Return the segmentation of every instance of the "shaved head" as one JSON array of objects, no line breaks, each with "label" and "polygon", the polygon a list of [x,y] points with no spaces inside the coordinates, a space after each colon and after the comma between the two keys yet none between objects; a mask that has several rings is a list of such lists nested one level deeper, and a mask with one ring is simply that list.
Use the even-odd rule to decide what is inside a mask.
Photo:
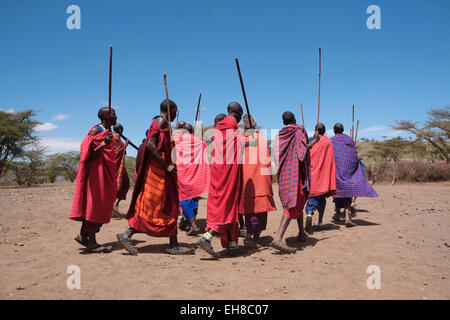
[{"label": "shaved head", "polygon": [[342,134],[344,132],[344,128],[343,124],[339,123],[336,123],[334,126],[334,133],[337,134]]},{"label": "shaved head", "polygon": [[181,121],[177,123],[176,128],[177,129],[181,129],[185,128],[186,123],[185,121]]},{"label": "shaved head", "polygon": [[215,126],[225,118],[227,116],[224,114],[220,114],[216,116],[214,120],[214,126]]},{"label": "shaved head", "polygon": [[236,120],[238,124],[242,118],[243,112],[242,106],[239,103],[235,102],[231,102],[227,107],[228,115],[234,117]]},{"label": "shaved head", "polygon": [[186,130],[190,133],[192,134],[194,133],[194,129],[192,125],[188,123],[185,123],[184,128]]},{"label": "shaved head", "polygon": [[117,120],[117,117],[113,108],[111,108],[111,116],[110,118],[109,107],[103,107],[99,109],[98,113],[98,117],[102,122],[103,123],[104,121],[109,122],[109,125],[115,125]]},{"label": "shaved head", "polygon": [[325,125],[322,123],[318,123],[315,128],[319,133],[319,135],[324,135],[326,131]]},{"label": "shaved head", "polygon": [[[98,118],[101,120],[105,119],[109,117],[109,107],[101,107],[98,111]],[[115,112],[114,108],[111,108],[111,114],[115,114]]]},{"label": "shaved head", "polygon": [[249,114],[245,114],[243,117],[244,127],[245,129],[256,128],[256,122],[253,117],[254,116],[250,115],[251,121],[251,126],[248,115]]},{"label": "shaved head", "polygon": [[296,124],[296,120],[294,114],[292,112],[288,111],[285,111],[282,116],[284,126],[285,125],[287,125]]},{"label": "shaved head", "polygon": [[123,126],[121,124],[117,124],[113,126],[113,130],[114,132],[120,134],[120,136],[123,132]]}]

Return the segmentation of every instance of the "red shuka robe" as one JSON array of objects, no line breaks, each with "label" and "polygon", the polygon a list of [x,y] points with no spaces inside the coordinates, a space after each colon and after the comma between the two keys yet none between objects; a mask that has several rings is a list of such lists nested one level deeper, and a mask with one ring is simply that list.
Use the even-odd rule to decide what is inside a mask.
[{"label": "red shuka robe", "polygon": [[310,192],[309,196],[312,197],[325,194],[329,196],[336,194],[336,172],[334,155],[332,143],[330,139],[324,135],[320,137],[320,139],[310,150]]},{"label": "red shuka robe", "polygon": [[[156,237],[169,237],[177,234],[177,219],[179,212],[179,201],[176,175],[168,174],[150,155],[146,147],[144,149],[139,164],[138,172],[131,202],[127,215],[130,227],[140,232]],[[172,147],[168,128],[162,129],[157,125],[155,116],[150,127],[145,144],[146,145],[149,139],[155,135],[159,134],[157,149],[168,163],[172,163],[171,156]]]},{"label": "red shuka robe", "polygon": [[[85,220],[100,224],[109,223],[112,214],[113,206],[116,195],[116,154],[112,143],[103,148],[98,156],[87,162],[86,161],[93,149],[99,146],[110,129],[107,129],[94,136],[87,134],[81,144],[80,149],[81,152],[73,201],[71,211],[69,218],[80,221]],[[90,129],[89,132],[95,127],[99,124]]]},{"label": "red shuka robe", "polygon": [[238,212],[242,189],[242,159],[243,137],[239,129],[235,118],[228,116],[216,125],[213,146],[210,185],[207,206],[207,227],[211,228],[217,232],[222,233],[222,244],[225,248],[228,244],[227,233],[231,232],[232,240],[237,242],[238,223]]}]

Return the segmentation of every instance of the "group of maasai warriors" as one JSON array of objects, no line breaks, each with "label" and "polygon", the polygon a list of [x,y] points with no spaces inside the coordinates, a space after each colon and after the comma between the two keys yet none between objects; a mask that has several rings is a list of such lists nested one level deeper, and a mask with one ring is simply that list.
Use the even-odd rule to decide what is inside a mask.
[{"label": "group of maasai warriors", "polygon": [[[276,210],[272,186],[273,182],[271,154],[274,158],[283,213],[279,227],[270,246],[282,253],[295,253],[297,248],[289,246],[282,240],[291,220],[296,219],[299,227],[298,242],[306,241],[308,233],[313,233],[312,216],[318,211],[318,224],[314,227],[319,230],[330,226],[322,224],[327,198],[333,196],[336,212],[332,219],[337,222],[344,218],[346,227],[353,227],[351,211],[352,198],[379,196],[366,179],[352,138],[344,133],[343,124],[334,124],[334,135],[330,140],[325,134],[325,126],[321,122],[316,125],[314,136],[310,140],[304,127],[297,124],[294,114],[288,111],[282,114],[283,128],[278,132],[270,154],[268,143],[259,130],[253,117],[243,113],[240,103],[233,102],[228,105],[227,114],[219,114],[214,121],[214,136],[206,140],[195,135],[193,126],[183,121],[178,122],[172,133],[170,122],[176,118],[178,107],[172,100],[164,100],[160,105],[160,114],[154,117],[139,148],[136,160],[135,183],[131,201],[127,214],[128,228],[116,236],[120,243],[130,254],[137,255],[138,251],[131,240],[134,234],[142,233],[155,237],[169,237],[168,254],[193,254],[199,247],[216,259],[221,255],[214,250],[211,239],[215,236],[220,237],[225,254],[234,255],[239,254],[238,237],[244,237],[257,244],[261,241],[260,234],[266,229],[268,212]],[[118,214],[119,202],[125,199],[130,184],[125,165],[125,156],[128,143],[121,140],[123,128],[117,121],[115,110],[107,107],[98,110],[98,117],[102,122],[92,127],[80,145],[81,153],[75,191],[70,218],[82,222],[80,233],[74,239],[91,253],[112,252],[112,246],[98,244],[95,237],[102,225],[109,222],[112,216]],[[201,230],[196,221],[199,199],[208,192],[205,230]],[[200,236],[198,241],[192,248],[179,245],[177,238],[178,229],[185,230],[189,236]],[[207,157],[208,142],[212,144],[211,160]],[[243,131],[238,125],[243,117]],[[306,211],[306,222],[302,219]]]}]

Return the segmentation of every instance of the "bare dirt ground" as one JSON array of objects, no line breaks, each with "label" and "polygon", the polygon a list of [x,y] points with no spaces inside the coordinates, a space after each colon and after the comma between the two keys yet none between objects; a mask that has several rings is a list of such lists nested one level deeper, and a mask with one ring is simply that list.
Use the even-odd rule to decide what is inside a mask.
[{"label": "bare dirt ground", "polygon": [[[295,221],[290,224],[286,236],[288,244],[304,249],[292,255],[280,255],[268,246],[277,227],[282,213],[278,195],[275,196],[278,211],[269,213],[268,225],[261,248],[246,240],[246,251],[242,256],[212,260],[200,248],[191,256],[170,256],[165,251],[169,239],[136,235],[134,238],[139,251],[139,256],[130,256],[116,241],[116,233],[124,231],[127,226],[127,219],[112,219],[110,224],[104,225],[98,236],[99,243],[112,243],[114,250],[111,254],[85,254],[73,238],[79,231],[80,223],[68,219],[74,188],[70,183],[32,188],[16,188],[0,189],[0,299],[450,299],[450,183],[393,185],[375,185],[381,197],[376,199],[357,199],[359,211],[354,219],[358,226],[351,228],[334,224],[332,229],[313,233],[305,244],[295,241],[298,230]],[[67,269],[72,264],[81,268],[81,289],[68,290],[66,285]],[[381,289],[368,290],[366,283],[368,277],[367,268],[372,265],[380,266],[381,274]],[[180,232],[179,241],[186,245],[193,245],[197,239]],[[199,218],[203,223],[206,216],[206,199],[200,201]],[[329,199],[324,221],[330,223],[334,205]],[[129,200],[121,204],[121,211],[126,212]],[[216,238],[213,243],[217,250],[221,246]],[[244,241],[240,237],[240,245],[244,246]]]}]

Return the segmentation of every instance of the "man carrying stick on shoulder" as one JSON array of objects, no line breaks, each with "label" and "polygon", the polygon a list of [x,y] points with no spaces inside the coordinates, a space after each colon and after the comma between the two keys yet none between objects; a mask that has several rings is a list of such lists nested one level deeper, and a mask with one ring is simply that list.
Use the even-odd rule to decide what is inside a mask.
[{"label": "man carrying stick on shoulder", "polygon": [[179,202],[177,184],[177,175],[176,168],[171,159],[172,143],[169,122],[175,119],[177,112],[177,105],[172,101],[163,100],[160,105],[160,115],[154,117],[148,132],[144,151],[142,155],[130,206],[127,216],[129,227],[124,233],[117,234],[118,239],[125,249],[133,255],[137,255],[137,250],[131,242],[132,235],[136,233],[143,233],[155,237],[170,237],[170,248],[166,250],[170,254],[191,254],[195,250],[179,246],[177,238],[177,220],[179,212]]},{"label": "man carrying stick on shoulder", "polygon": [[339,214],[339,210],[344,207],[345,210],[345,224],[347,227],[351,227],[355,226],[350,217],[351,205],[352,197],[377,197],[379,196],[367,180],[361,167],[353,138],[343,133],[345,129],[341,123],[336,123],[334,126],[334,131],[335,135],[330,139],[332,143],[335,158],[337,185],[337,191],[334,197],[337,213],[333,216],[333,220],[336,222],[340,221]]},{"label": "man carrying stick on shoulder", "polygon": [[96,235],[103,224],[109,223],[111,216],[116,195],[116,153],[111,142],[113,137],[110,127],[116,124],[117,117],[113,108],[103,107],[98,112],[98,117],[102,122],[96,125],[91,128],[81,144],[80,150],[81,152],[77,176],[76,186],[71,211],[69,218],[75,220],[82,222],[80,234],[74,239],[80,244],[86,247],[88,252],[95,253],[108,253],[112,250],[111,246],[99,245],[96,241]]},{"label": "man carrying stick on shoulder", "polygon": [[278,178],[280,199],[284,210],[276,236],[271,245],[282,253],[296,253],[296,248],[290,247],[283,241],[283,237],[289,224],[292,219],[297,219],[299,230],[299,240],[302,241],[306,238],[303,228],[303,209],[305,205],[309,190],[309,150],[320,138],[316,130],[312,141],[308,143],[308,136],[306,131],[303,127],[296,124],[296,120],[294,114],[288,111],[282,114],[283,122],[285,126],[277,135],[275,142],[275,158],[278,168],[277,174]]},{"label": "man carrying stick on shoulder", "polygon": [[316,210],[319,214],[319,215],[317,228],[320,229],[325,228],[322,223],[325,210],[327,197],[334,195],[336,192],[336,172],[334,155],[332,143],[329,138],[325,135],[326,129],[324,123],[317,123],[316,129],[320,136],[320,140],[310,149],[310,191],[305,210],[306,212],[306,224],[305,229],[307,233],[312,233],[312,216]]},{"label": "man carrying stick on shoulder", "polygon": [[221,237],[221,244],[231,254],[235,253],[238,248],[238,234],[239,230],[238,219],[238,212],[242,189],[242,156],[244,140],[242,133],[237,126],[243,116],[243,110],[240,104],[236,102],[233,102],[228,105],[228,115],[215,126],[215,133],[213,144],[210,184],[207,205],[207,221],[206,232],[198,242],[198,246],[217,259],[217,254],[213,249],[211,242],[213,235],[217,235]]},{"label": "man carrying stick on shoulder", "polygon": [[246,145],[244,153],[243,174],[243,184],[242,199],[239,210],[241,216],[245,217],[245,229],[247,236],[252,236],[254,241],[259,241],[261,232],[266,229],[268,212],[277,210],[273,199],[272,180],[272,172],[270,155],[267,142],[263,135],[260,133],[253,116],[250,116],[251,123],[248,114],[244,114],[244,125],[245,133],[250,135],[245,137],[245,141],[250,142],[251,137],[255,139],[255,145]]}]

